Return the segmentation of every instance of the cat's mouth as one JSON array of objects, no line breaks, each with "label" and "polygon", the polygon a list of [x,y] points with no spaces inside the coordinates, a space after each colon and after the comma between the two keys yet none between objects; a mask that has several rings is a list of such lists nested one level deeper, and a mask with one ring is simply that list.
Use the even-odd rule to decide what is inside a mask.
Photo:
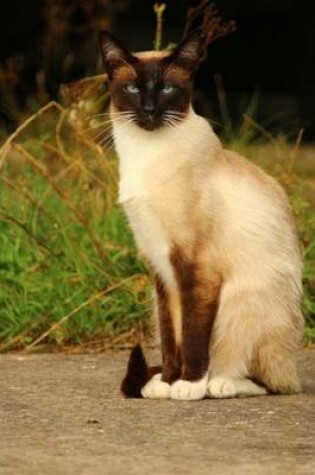
[{"label": "cat's mouth", "polygon": [[153,131],[162,128],[173,128],[186,117],[186,114],[176,111],[167,111],[157,114],[151,115],[130,113],[126,113],[125,117],[128,123],[132,122],[134,124],[138,127],[144,130],[149,131]]},{"label": "cat's mouth", "polygon": [[146,117],[140,118],[136,120],[137,125],[141,128],[148,131],[153,131],[165,125],[164,122],[161,117],[147,116]]}]

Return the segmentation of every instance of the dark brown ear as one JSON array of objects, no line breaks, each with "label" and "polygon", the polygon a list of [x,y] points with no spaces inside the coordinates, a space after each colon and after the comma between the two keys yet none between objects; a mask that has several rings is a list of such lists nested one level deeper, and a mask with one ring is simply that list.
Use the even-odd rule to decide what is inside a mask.
[{"label": "dark brown ear", "polygon": [[105,70],[107,73],[110,80],[113,76],[113,73],[115,69],[123,64],[127,64],[132,65],[138,61],[138,59],[130,54],[122,44],[110,33],[106,31],[101,31],[99,35],[99,41],[101,53]]},{"label": "dark brown ear", "polygon": [[169,61],[182,63],[183,66],[189,68],[187,69],[195,70],[198,68],[200,60],[200,52],[202,39],[201,36],[201,30],[199,29],[194,31],[184,38],[171,54],[168,58]]}]

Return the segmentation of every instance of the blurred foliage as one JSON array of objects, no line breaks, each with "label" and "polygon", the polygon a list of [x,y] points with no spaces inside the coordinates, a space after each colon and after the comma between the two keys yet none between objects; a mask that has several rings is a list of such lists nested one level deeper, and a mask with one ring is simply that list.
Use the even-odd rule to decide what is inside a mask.
[{"label": "blurred foliage", "polygon": [[[38,109],[33,106],[34,115],[20,121],[19,126],[6,140],[0,150],[0,250],[0,350],[74,346],[83,349],[89,346],[100,350],[144,338],[150,331],[151,288],[147,272],[138,257],[131,234],[121,210],[116,205],[117,179],[117,161],[113,152],[109,118],[107,113],[108,95],[104,75],[86,78],[60,88],[60,103],[53,101]],[[297,221],[304,263],[303,283],[304,287],[303,308],[306,319],[305,342],[315,342],[315,220],[314,211],[306,199],[305,189],[314,179],[314,169],[305,174],[299,162],[304,152],[300,145],[301,133],[292,147],[283,137],[274,137],[252,119],[256,104],[256,96],[252,99],[243,122],[235,126],[230,119],[222,80],[217,75],[218,100],[224,125],[225,139],[231,147],[239,151],[277,177],[288,193]],[[47,0],[46,5],[48,39],[44,46],[46,60],[59,54],[58,38],[65,38],[69,35],[85,38],[85,31],[93,36],[97,29],[104,26],[100,9],[104,8],[106,22],[115,8],[122,8],[129,2],[99,1],[65,2],[61,0]],[[19,111],[14,104],[14,89],[19,82],[23,64],[16,61],[0,69],[0,105],[2,117],[12,117],[12,123],[18,121]],[[45,77],[54,60],[50,59],[37,79],[38,103],[47,103]],[[160,30],[156,38],[159,47],[162,41],[162,9],[160,17]],[[192,11],[188,20],[191,27],[195,18]],[[219,28],[220,20],[215,15],[214,27]],[[202,1],[205,7],[210,3]]]},{"label": "blurred foliage", "polygon": [[[143,266],[139,261],[121,210],[115,206],[117,183],[116,157],[108,151],[104,151],[93,139],[96,130],[99,136],[99,124],[106,125],[108,118],[91,113],[91,103],[81,98],[66,109],[55,103],[51,103],[36,114],[9,139],[1,150],[0,225],[0,246],[1,250],[0,275],[1,288],[0,305],[1,310],[0,327],[1,349],[20,348],[31,345],[48,330],[44,342],[58,346],[101,339],[101,346],[106,345],[106,338],[110,340],[127,333],[129,338],[137,327],[139,331],[146,326],[148,291],[148,279]],[[99,104],[107,98],[103,91],[99,98]],[[94,101],[95,111],[100,110]]]},{"label": "blurred foliage", "polygon": [[45,0],[43,7],[41,29],[33,43],[25,51],[22,44],[20,52],[0,63],[0,138],[23,122],[24,118],[52,99],[58,100],[60,84],[75,81],[102,71],[99,55],[97,37],[98,32],[103,29],[112,29],[117,14],[125,11],[130,4],[132,0]]}]

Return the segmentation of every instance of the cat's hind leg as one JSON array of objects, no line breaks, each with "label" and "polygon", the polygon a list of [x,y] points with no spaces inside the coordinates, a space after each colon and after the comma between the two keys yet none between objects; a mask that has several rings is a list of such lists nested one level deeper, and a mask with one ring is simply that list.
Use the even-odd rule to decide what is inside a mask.
[{"label": "cat's hind leg", "polygon": [[262,383],[271,393],[286,394],[293,394],[301,391],[297,370],[296,359],[297,348],[300,337],[300,330],[292,325],[280,329],[271,336],[266,336],[260,344],[252,365],[252,373],[254,378]]},{"label": "cat's hind leg", "polygon": [[299,311],[294,316],[294,305],[292,304],[291,313],[288,312],[289,305],[277,300],[271,292],[268,300],[261,298],[261,295],[252,292],[251,296],[243,294],[223,301],[216,320],[211,347],[210,358],[210,380],[208,386],[208,396],[213,397],[244,397],[267,394],[268,392],[285,394],[298,392],[300,388],[297,374],[296,361],[296,356],[303,320]]},{"label": "cat's hind leg", "polygon": [[210,398],[223,398],[246,397],[264,395],[268,394],[267,393],[266,389],[256,384],[251,380],[246,378],[242,379],[235,379],[223,376],[218,376],[213,378],[209,381],[207,393]]},{"label": "cat's hind leg", "polygon": [[263,309],[257,303],[256,296],[252,294],[251,296],[231,293],[228,295],[223,292],[221,302],[213,330],[210,348],[210,361],[209,374],[210,376],[207,391],[207,395],[212,398],[223,398],[246,397],[262,395],[268,394],[266,388],[259,385],[251,380],[251,366],[254,353],[260,338],[260,332],[264,331],[262,322],[264,317]]}]

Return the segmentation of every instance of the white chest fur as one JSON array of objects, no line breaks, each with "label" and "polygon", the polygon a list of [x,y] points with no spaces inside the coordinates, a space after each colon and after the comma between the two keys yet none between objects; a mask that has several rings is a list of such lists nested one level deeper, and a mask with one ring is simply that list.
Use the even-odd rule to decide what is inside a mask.
[{"label": "white chest fur", "polygon": [[154,167],[154,163],[164,157],[168,151],[169,147],[172,142],[172,130],[169,128],[154,132],[148,132],[140,129],[135,125],[131,124],[124,127],[114,127],[114,134],[115,144],[119,157],[119,170],[120,174],[119,193],[119,202],[123,203],[131,199],[138,198],[145,195],[145,179],[147,172],[150,168]]},{"label": "white chest fur", "polygon": [[122,124],[116,121],[113,122],[113,132],[115,147],[119,157],[119,170],[120,174],[119,193],[119,202],[123,203],[131,199],[145,195],[145,187],[150,188],[150,173],[154,173],[154,164],[165,161],[164,174],[164,178],[168,171],[173,173],[174,169],[174,161],[177,167],[181,162],[193,159],[198,152],[198,148],[203,149],[202,143],[208,143],[213,133],[206,120],[195,114],[192,109],[186,119],[174,127],[163,127],[152,132],[141,129],[134,123]]},{"label": "white chest fur", "polygon": [[[161,182],[176,173],[182,163],[193,158],[196,153],[196,148],[202,141],[203,137],[210,135],[211,131],[206,121],[191,111],[187,118],[176,127],[164,127],[153,132],[148,132],[141,129],[134,124],[120,125],[114,124],[114,139],[119,158],[120,181],[119,186],[119,202],[123,205],[136,239],[138,247],[151,264],[155,270],[171,288],[176,288],[176,279],[169,260],[172,244],[167,230],[159,218],[158,201],[155,205],[153,210],[149,200],[150,190],[150,180],[154,177],[154,182],[161,177]],[[193,136],[193,140],[187,137]]]},{"label": "white chest fur", "polygon": [[157,215],[153,213],[149,205],[144,197],[131,200],[123,204],[124,209],[127,215],[135,237],[138,247],[157,273],[172,290],[177,288],[175,275],[169,259],[172,245],[166,231],[163,227]]}]

